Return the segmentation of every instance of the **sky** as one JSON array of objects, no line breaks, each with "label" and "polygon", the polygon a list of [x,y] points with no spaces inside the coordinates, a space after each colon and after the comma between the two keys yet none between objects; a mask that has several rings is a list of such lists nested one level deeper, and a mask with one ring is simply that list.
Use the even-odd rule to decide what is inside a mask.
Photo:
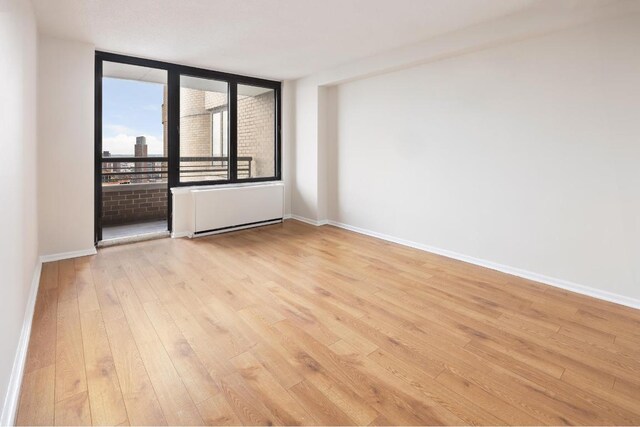
[{"label": "sky", "polygon": [[103,82],[103,151],[110,151],[111,155],[120,154],[133,155],[136,136],[146,136],[148,148],[148,154],[163,154],[163,130],[161,112],[161,108],[163,101],[163,84],[111,78],[104,77]]}]

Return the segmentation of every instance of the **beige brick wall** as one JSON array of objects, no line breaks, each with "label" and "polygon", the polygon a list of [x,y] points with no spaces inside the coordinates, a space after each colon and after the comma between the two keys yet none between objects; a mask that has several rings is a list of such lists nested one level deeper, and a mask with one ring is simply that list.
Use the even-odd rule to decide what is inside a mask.
[{"label": "beige brick wall", "polygon": [[211,137],[211,111],[205,108],[205,92],[186,88],[182,88],[180,95],[180,157],[197,156],[212,156]]},{"label": "beige brick wall", "polygon": [[222,107],[227,105],[227,94],[216,92],[206,92],[204,102],[204,109],[211,110],[215,108]]},{"label": "beige brick wall", "polygon": [[[254,97],[240,96],[238,102],[238,157],[248,156],[253,158],[251,172],[252,177],[274,176],[274,165],[275,115],[274,90]],[[223,107],[227,102],[226,94],[214,92],[205,92],[198,90],[181,87],[180,100],[180,157],[199,156],[212,156],[212,141],[211,137],[212,125],[211,112],[216,108]],[[167,155],[167,129],[166,92],[162,111],[164,132],[164,150]]]},{"label": "beige brick wall", "polygon": [[252,177],[263,177],[275,175],[274,168],[275,114],[274,91],[270,91],[254,97],[240,97],[238,101],[238,156],[253,156],[252,169]]}]

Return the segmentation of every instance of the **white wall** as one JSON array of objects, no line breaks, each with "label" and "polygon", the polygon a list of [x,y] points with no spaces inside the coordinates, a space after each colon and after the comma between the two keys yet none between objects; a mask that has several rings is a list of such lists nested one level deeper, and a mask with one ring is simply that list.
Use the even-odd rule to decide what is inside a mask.
[{"label": "white wall", "polygon": [[38,104],[39,124],[38,133],[39,169],[40,254],[46,255],[89,250],[93,248],[94,200],[94,47],[88,44],[45,37],[39,39],[39,85]]},{"label": "white wall", "polygon": [[292,180],[295,184],[291,190],[292,196],[292,214],[313,220],[318,220],[318,95],[319,89],[315,78],[296,80],[295,89],[295,144],[290,151],[294,167],[291,174]]},{"label": "white wall", "polygon": [[292,171],[294,170],[292,167],[292,151],[294,146],[296,129],[295,112],[295,106],[296,86],[295,81],[288,80],[283,82],[282,87],[282,104],[281,145],[282,153],[281,157],[282,165],[281,171],[283,180],[285,184],[285,193],[284,212],[286,216],[290,215],[292,210],[292,192],[291,194],[293,180]]},{"label": "white wall", "polygon": [[0,0],[0,152],[2,156],[2,166],[0,170],[0,180],[3,184],[2,203],[0,210],[0,223],[3,227],[0,249],[0,270],[2,277],[0,281],[0,403],[4,403],[0,424],[11,422],[12,402],[5,401],[23,324],[32,281],[37,264],[38,247],[37,236],[37,198],[36,107],[37,34],[34,15],[30,2],[19,0]]},{"label": "white wall", "polygon": [[327,128],[328,218],[337,222],[543,275],[631,298],[640,299],[640,55],[640,18],[631,16],[451,58],[379,76],[350,82],[331,89],[328,98],[331,123]]}]

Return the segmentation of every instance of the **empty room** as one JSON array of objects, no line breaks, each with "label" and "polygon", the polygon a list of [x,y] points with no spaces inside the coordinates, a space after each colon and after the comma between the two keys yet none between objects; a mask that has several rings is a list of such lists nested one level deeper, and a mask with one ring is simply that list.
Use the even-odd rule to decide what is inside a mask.
[{"label": "empty room", "polygon": [[640,425],[640,0],[0,0],[0,174],[4,186],[0,222],[6,227],[0,246],[0,425],[386,425]]}]

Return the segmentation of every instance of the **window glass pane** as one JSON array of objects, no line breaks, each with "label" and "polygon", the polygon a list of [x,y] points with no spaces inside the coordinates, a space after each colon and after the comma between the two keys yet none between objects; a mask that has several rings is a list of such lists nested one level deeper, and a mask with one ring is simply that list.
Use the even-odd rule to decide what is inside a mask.
[{"label": "window glass pane", "polygon": [[275,90],[266,88],[238,84],[238,116],[237,120],[238,158],[238,179],[250,178],[271,177],[276,176],[275,169]]},{"label": "window glass pane", "polygon": [[186,182],[220,180],[229,180],[228,134],[228,86],[226,82],[187,76],[180,77],[180,182]]}]

